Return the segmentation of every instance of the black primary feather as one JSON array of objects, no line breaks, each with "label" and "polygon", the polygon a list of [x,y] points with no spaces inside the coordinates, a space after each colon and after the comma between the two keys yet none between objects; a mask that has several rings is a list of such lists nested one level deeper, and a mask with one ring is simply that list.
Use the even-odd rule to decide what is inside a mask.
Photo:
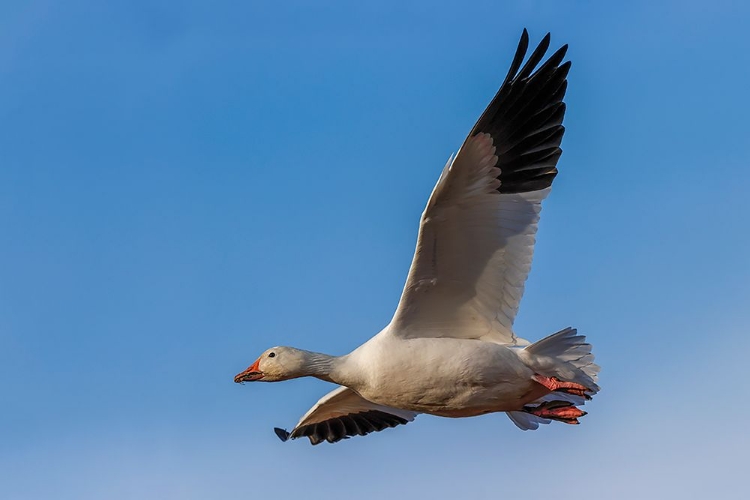
[{"label": "black primary feather", "polygon": [[562,152],[560,146],[565,130],[562,124],[566,108],[563,100],[567,86],[567,77],[571,62],[563,62],[567,49],[567,44],[561,47],[537,68],[550,45],[550,34],[546,34],[521,69],[521,64],[528,49],[528,32],[524,29],[509,71],[502,85],[473,128],[469,137],[485,132],[492,137],[498,159],[496,165],[501,171],[498,178],[502,184],[498,187],[498,193],[519,193],[540,190],[549,187],[558,172],[556,166]]},{"label": "black primary feather", "polygon": [[284,441],[301,437],[308,437],[311,443],[315,445],[325,441],[332,443],[357,435],[363,436],[372,432],[378,432],[385,429],[408,423],[404,418],[378,410],[372,410],[334,418],[320,422],[302,426],[296,428],[290,433],[282,429],[274,429],[277,435]]}]

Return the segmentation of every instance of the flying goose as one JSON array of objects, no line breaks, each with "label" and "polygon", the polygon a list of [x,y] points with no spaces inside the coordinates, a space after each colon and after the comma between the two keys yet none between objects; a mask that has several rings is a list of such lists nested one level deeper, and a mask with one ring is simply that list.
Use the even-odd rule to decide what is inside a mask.
[{"label": "flying goose", "polygon": [[292,430],[274,429],[282,440],[307,437],[313,445],[326,441],[330,443],[411,422],[420,413],[449,417],[468,417],[494,412],[506,412],[514,424],[525,431],[554,420],[574,425],[585,412],[577,408],[598,392],[597,377],[599,369],[585,337],[568,327],[533,344],[517,336],[512,329],[530,267],[542,200],[549,194],[562,150],[564,103],[570,61],[563,62],[568,45],[563,46],[540,65],[551,41],[548,33],[522,67],[528,47],[529,37],[525,28],[506,78],[456,154],[448,160],[422,214],[416,250],[399,304],[389,326],[346,356],[333,356],[287,347],[269,348],[248,368],[235,377],[235,382],[265,381],[272,382],[310,376],[340,385],[312,407]]}]

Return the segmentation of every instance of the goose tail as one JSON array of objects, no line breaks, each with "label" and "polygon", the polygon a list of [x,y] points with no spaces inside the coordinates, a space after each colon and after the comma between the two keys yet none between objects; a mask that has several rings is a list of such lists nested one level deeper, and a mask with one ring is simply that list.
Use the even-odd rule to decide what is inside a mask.
[{"label": "goose tail", "polygon": [[578,334],[576,329],[568,327],[524,348],[518,353],[524,363],[535,371],[534,380],[550,389],[549,393],[526,406],[520,411],[508,412],[509,417],[515,425],[524,430],[533,430],[554,420],[577,424],[577,418],[586,414],[575,408],[590,400],[600,389],[597,383],[600,368],[594,361],[591,344],[587,343],[585,336]]}]

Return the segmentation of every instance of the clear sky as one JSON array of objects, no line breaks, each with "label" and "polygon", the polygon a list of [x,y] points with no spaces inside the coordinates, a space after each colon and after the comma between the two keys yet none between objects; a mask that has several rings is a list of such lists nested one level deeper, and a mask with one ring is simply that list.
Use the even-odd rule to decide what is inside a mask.
[{"label": "clear sky", "polygon": [[[11,1],[0,2],[0,498],[10,499],[402,498],[501,498],[539,496],[554,498],[743,498],[750,441],[747,377],[750,319],[750,167],[748,2],[683,2],[317,2]],[[589,336],[602,369],[601,390],[579,427],[558,424],[522,433],[503,415],[456,420],[422,416],[407,426],[333,445],[279,442],[271,428],[290,427],[331,385],[315,380],[238,386],[231,379],[269,346],[284,344],[335,354],[347,353],[388,324],[410,265],[420,212],[447,157],[456,150],[503,78],[524,26],[535,44],[549,30],[554,48],[568,42],[571,67],[560,174],[543,210],[535,260],[515,330],[533,341],[570,324]]]}]

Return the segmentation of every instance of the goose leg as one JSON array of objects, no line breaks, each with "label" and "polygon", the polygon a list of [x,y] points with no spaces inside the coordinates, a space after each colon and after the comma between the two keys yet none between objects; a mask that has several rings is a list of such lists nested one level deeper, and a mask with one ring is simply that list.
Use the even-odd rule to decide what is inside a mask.
[{"label": "goose leg", "polygon": [[541,418],[553,420],[575,425],[579,424],[578,418],[586,415],[586,412],[579,409],[569,402],[563,401],[551,401],[549,402],[544,402],[535,407],[525,406],[522,411]]},{"label": "goose leg", "polygon": [[587,393],[594,391],[578,383],[562,381],[555,377],[546,377],[535,373],[532,378],[534,381],[542,385],[553,392],[561,392],[575,395],[583,397],[587,400],[591,400],[591,396]]}]

